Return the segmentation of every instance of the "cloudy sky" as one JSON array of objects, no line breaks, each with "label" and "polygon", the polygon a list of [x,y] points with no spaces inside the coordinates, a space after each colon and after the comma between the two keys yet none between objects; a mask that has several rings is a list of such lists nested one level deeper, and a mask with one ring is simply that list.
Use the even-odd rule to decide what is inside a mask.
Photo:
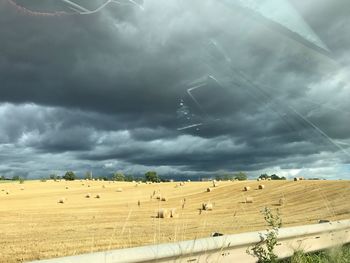
[{"label": "cloudy sky", "polygon": [[309,177],[348,178],[350,171],[350,110],[349,106],[350,96],[349,72],[350,66],[350,3],[346,0],[237,1],[219,0],[170,0],[118,1],[89,14],[106,1],[76,1],[77,7],[58,1],[26,0],[0,0],[0,174],[8,176],[19,175],[33,178],[73,170],[81,175],[90,170],[96,175],[106,175],[118,170],[138,176],[151,169],[166,177],[190,177],[194,179],[224,172],[246,171],[251,177],[267,172],[291,177],[297,175]]}]

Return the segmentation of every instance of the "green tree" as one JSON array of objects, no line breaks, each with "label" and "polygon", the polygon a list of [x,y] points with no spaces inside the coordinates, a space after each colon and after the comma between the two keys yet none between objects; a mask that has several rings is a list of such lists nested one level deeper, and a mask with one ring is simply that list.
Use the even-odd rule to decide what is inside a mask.
[{"label": "green tree", "polygon": [[17,175],[16,175],[12,177],[12,180],[17,181],[21,180],[19,179],[21,178]]},{"label": "green tree", "polygon": [[63,179],[71,181],[75,180],[76,176],[74,172],[72,171],[67,171],[63,177]]},{"label": "green tree", "polygon": [[121,172],[117,172],[113,174],[113,180],[118,181],[125,181],[125,175]]},{"label": "green tree", "polygon": [[125,177],[125,181],[130,182],[134,181],[134,177],[131,175],[126,175]]},{"label": "green tree", "polygon": [[261,179],[267,179],[271,177],[267,174],[265,173],[263,174],[262,174],[258,177]]},{"label": "green tree", "polygon": [[236,179],[240,181],[247,180],[247,174],[243,172],[240,172],[234,175],[235,180]]},{"label": "green tree", "polygon": [[57,175],[56,174],[52,174],[48,177],[50,177],[50,179],[55,180],[57,179]]},{"label": "green tree", "polygon": [[85,179],[92,180],[93,178],[92,173],[93,172],[89,171],[85,173]]},{"label": "green tree", "polygon": [[145,180],[147,181],[156,182],[160,182],[160,178],[159,177],[155,171],[149,171],[145,173]]}]

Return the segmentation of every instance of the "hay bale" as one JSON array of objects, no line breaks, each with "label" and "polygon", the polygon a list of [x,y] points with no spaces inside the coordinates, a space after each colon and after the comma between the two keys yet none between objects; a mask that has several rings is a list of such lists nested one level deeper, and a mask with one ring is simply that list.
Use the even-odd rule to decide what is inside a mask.
[{"label": "hay bale", "polygon": [[90,187],[90,185],[87,186]]},{"label": "hay bale", "polygon": [[165,209],[164,210],[163,208],[159,210],[157,214],[157,218],[170,218],[171,216],[171,212],[169,210]]},{"label": "hay bale", "polygon": [[123,192],[123,189],[121,188],[117,188],[116,192]]},{"label": "hay bale", "polygon": [[95,198],[99,199],[100,197],[101,199],[101,195],[100,194],[96,194]]},{"label": "hay bale", "polygon": [[176,212],[176,208],[171,208],[170,211],[170,216],[173,218],[178,218],[179,216],[180,215]]},{"label": "hay bale", "polygon": [[280,198],[279,201],[279,205],[282,206],[285,204],[285,198]]},{"label": "hay bale", "polygon": [[271,181],[271,178],[267,178],[268,181]]},{"label": "hay bale", "polygon": [[202,210],[209,211],[211,211],[213,208],[213,204],[210,202],[206,202],[208,203],[202,203]]},{"label": "hay bale", "polygon": [[10,193],[10,191],[8,190],[6,190],[6,195],[9,195]]},{"label": "hay bale", "polygon": [[190,178],[189,180],[188,178],[187,182],[191,182]]},{"label": "hay bale", "polygon": [[65,189],[69,189],[69,187],[67,186],[65,186]]},{"label": "hay bale", "polygon": [[62,203],[61,204],[65,203],[66,198],[65,200],[65,198],[60,198],[58,201],[58,203]]},{"label": "hay bale", "polygon": [[261,178],[258,178],[257,181],[261,181]]},{"label": "hay bale", "polygon": [[267,180],[265,178],[261,178],[261,180]]},{"label": "hay bale", "polygon": [[215,181],[213,181],[213,187],[217,187],[218,185],[219,184]]},{"label": "hay bale", "polygon": [[299,181],[301,179],[297,177],[296,178],[295,176],[294,181]]},{"label": "hay bale", "polygon": [[262,184],[258,186],[258,189],[264,189],[265,187],[266,186]]},{"label": "hay bale", "polygon": [[88,194],[87,193],[85,197],[87,198],[90,198],[91,196],[91,194],[89,193]]},{"label": "hay bale", "polygon": [[253,203],[253,198],[251,197],[246,197],[245,202],[248,203]]},{"label": "hay bale", "polygon": [[244,191],[248,191],[252,188],[249,186],[245,186],[244,189]]},{"label": "hay bale", "polygon": [[180,182],[179,186],[180,184],[180,186],[184,186],[184,182]]},{"label": "hay bale", "polygon": [[155,198],[158,200],[161,200],[161,194],[157,194]]},{"label": "hay bale", "polygon": [[209,186],[207,189],[207,192],[211,192],[212,190]]},{"label": "hay bale", "polygon": [[102,185],[102,188],[106,188],[106,186],[104,185]]},{"label": "hay bale", "polygon": [[162,197],[161,200],[162,201],[166,201],[169,200],[165,197]]},{"label": "hay bale", "polygon": [[22,187],[21,186],[20,190],[24,190],[26,188]]}]

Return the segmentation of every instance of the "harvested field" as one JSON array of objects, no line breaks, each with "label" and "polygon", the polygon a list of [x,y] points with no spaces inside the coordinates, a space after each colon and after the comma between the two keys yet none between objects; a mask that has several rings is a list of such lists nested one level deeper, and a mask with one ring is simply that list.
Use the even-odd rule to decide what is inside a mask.
[{"label": "harvested field", "polygon": [[[207,237],[213,232],[228,234],[264,229],[266,225],[260,211],[266,206],[280,211],[284,226],[288,226],[317,223],[319,219],[333,220],[350,218],[350,181],[266,181],[264,191],[258,190],[259,181],[229,182],[221,182],[211,193],[204,190],[212,186],[212,182],[191,182],[182,187],[175,188],[176,183],[142,184],[135,188],[135,183],[126,183],[118,182],[103,188],[108,182],[98,181],[90,181],[84,185],[79,181],[65,182],[55,182],[48,180],[47,182],[27,181],[22,185],[15,183],[0,184],[0,206],[0,223],[1,239],[0,262],[15,262],[92,252],[111,249]],[[176,218],[157,218],[158,210],[176,208]],[[210,202],[214,204],[213,211],[199,213],[203,202]],[[165,202],[149,197],[155,192],[166,195],[167,201]],[[250,186],[251,190],[247,193],[242,190],[244,186]],[[254,203],[245,203],[248,196],[253,198]],[[86,198],[87,192],[93,197],[99,195],[103,198]],[[185,197],[187,206],[181,207]],[[64,197],[64,203],[57,202]],[[116,192],[120,187],[124,192]],[[279,205],[282,198],[284,205]],[[6,196],[6,191],[11,193]]]}]

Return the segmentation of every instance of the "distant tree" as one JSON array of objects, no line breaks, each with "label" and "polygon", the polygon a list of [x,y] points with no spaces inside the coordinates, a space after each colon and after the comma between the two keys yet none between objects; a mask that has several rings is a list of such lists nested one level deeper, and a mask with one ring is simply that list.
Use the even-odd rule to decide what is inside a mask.
[{"label": "distant tree", "polygon": [[119,181],[125,181],[125,175],[121,172],[116,172],[117,173],[114,173],[112,178],[114,179],[112,180]]},{"label": "distant tree", "polygon": [[125,175],[125,181],[130,182],[134,181],[134,177],[131,175]]},{"label": "distant tree", "polygon": [[20,184],[23,184],[24,182],[24,178],[20,178],[19,181]]},{"label": "distant tree", "polygon": [[21,180],[20,179],[20,176],[16,175],[12,177],[12,180],[17,181]]},{"label": "distant tree", "polygon": [[63,177],[63,179],[70,181],[76,180],[75,179],[76,177],[74,172],[72,171],[67,171]]},{"label": "distant tree", "polygon": [[215,179],[218,180],[226,181],[234,179],[235,175],[233,174],[221,174],[223,175],[219,175],[215,176]]},{"label": "distant tree", "polygon": [[271,177],[267,174],[265,173],[263,174],[262,174],[258,177],[261,179],[267,179]]},{"label": "distant tree", "polygon": [[57,179],[57,175],[55,174],[51,174],[49,177],[50,179],[55,180]]},{"label": "distant tree", "polygon": [[247,174],[243,172],[240,172],[234,175],[234,179],[236,179],[240,181],[247,180]]},{"label": "distant tree", "polygon": [[59,180],[62,178],[61,176],[57,175],[56,179]]},{"label": "distant tree", "polygon": [[99,176],[98,179],[104,181],[108,181],[108,177],[106,176]]},{"label": "distant tree", "polygon": [[155,171],[149,171],[145,173],[145,180],[147,181],[156,182],[160,182],[160,178],[159,177]]},{"label": "distant tree", "polygon": [[271,180],[286,180],[286,178],[282,176],[282,177],[277,176],[279,175],[273,174],[271,176]]},{"label": "distant tree", "polygon": [[85,179],[92,180],[93,178],[92,173],[93,172],[89,171],[85,173]]}]

